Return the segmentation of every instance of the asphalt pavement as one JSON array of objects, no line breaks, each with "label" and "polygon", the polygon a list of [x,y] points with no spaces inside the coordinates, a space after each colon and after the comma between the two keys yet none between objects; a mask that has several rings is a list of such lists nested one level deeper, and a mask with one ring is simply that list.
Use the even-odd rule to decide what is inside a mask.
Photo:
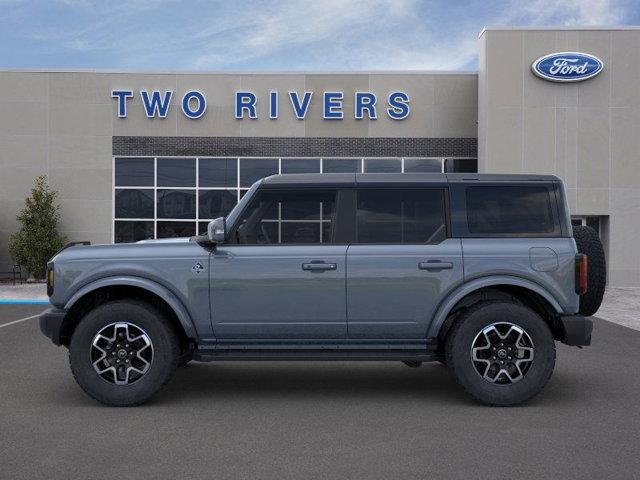
[{"label": "asphalt pavement", "polygon": [[306,479],[427,479],[431,478],[500,479],[625,479],[640,478],[640,332],[596,319],[592,346],[582,350],[558,344],[556,371],[543,393],[524,406],[513,408],[490,408],[477,405],[465,395],[440,364],[426,364],[414,370],[398,362],[196,363],[180,368],[172,382],[148,404],[134,408],[107,408],[88,398],[75,383],[68,368],[66,349],[56,347],[40,334],[36,318],[9,324],[42,311],[44,306],[0,305],[0,478],[14,479]]}]

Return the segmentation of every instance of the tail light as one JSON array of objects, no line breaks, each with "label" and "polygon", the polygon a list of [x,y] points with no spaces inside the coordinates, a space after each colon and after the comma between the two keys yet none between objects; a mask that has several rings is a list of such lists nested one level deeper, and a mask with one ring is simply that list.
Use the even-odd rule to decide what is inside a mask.
[{"label": "tail light", "polygon": [[583,254],[577,254],[575,257],[575,290],[577,294],[582,295],[586,293],[588,288],[588,260],[587,255]]}]

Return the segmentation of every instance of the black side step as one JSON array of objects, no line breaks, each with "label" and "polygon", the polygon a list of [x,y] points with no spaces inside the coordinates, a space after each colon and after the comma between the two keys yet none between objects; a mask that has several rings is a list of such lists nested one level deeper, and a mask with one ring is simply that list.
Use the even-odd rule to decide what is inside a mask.
[{"label": "black side step", "polygon": [[425,349],[415,350],[349,350],[345,349],[333,350],[302,350],[270,349],[266,350],[250,349],[218,349],[205,351],[197,349],[193,355],[194,360],[206,362],[215,361],[394,361],[425,362],[437,360],[438,355]]}]

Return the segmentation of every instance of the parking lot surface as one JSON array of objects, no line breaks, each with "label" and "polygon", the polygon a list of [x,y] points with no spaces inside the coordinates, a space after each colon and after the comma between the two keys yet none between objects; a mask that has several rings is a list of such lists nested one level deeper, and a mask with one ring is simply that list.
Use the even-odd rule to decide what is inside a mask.
[{"label": "parking lot surface", "polygon": [[593,346],[580,350],[559,344],[556,371],[544,392],[524,406],[515,408],[486,408],[471,401],[439,364],[427,364],[413,370],[400,363],[284,362],[191,364],[179,370],[170,384],[148,404],[138,408],[107,408],[89,399],[74,382],[68,367],[66,349],[56,347],[40,334],[36,319],[7,324],[43,311],[43,306],[0,305],[0,478],[22,479],[163,478],[349,479],[504,478],[625,479],[638,478],[640,470],[640,332],[596,319]]}]

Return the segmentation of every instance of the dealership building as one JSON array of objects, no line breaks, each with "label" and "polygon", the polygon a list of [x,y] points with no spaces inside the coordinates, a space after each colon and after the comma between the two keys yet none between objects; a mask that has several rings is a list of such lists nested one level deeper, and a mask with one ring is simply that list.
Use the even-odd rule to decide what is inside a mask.
[{"label": "dealership building", "polygon": [[597,228],[608,256],[608,284],[640,287],[640,28],[487,28],[479,34],[479,71],[442,72],[296,72],[290,73],[218,72],[0,71],[0,271],[12,270],[7,245],[11,233],[19,227],[15,218],[38,175],[44,174],[59,193],[62,232],[72,241],[88,240],[94,243],[127,242],[148,238],[189,236],[203,230],[210,219],[227,214],[252,183],[262,177],[279,173],[326,172],[455,172],[555,174],[565,181],[573,221]]}]

